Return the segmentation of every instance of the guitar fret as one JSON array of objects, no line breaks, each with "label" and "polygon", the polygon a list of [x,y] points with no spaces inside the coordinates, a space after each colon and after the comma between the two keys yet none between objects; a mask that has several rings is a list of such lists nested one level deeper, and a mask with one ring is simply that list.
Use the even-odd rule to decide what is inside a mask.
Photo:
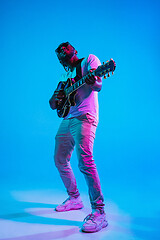
[{"label": "guitar fret", "polygon": [[[66,92],[66,95],[68,95],[72,93],[72,92],[76,90],[80,87],[85,83],[86,76],[85,76],[76,82],[71,86],[67,88],[65,92]],[[94,74],[96,73],[92,72],[93,75],[96,75]]]}]

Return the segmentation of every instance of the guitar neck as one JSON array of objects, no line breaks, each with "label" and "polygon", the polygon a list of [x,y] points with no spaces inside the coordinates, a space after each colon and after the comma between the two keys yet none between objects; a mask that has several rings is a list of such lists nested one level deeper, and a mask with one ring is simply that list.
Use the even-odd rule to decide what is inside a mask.
[{"label": "guitar neck", "polygon": [[[68,95],[72,93],[85,84],[85,81],[87,77],[89,74],[85,76],[76,82],[71,86],[65,89],[65,94]],[[95,71],[94,72],[93,70],[92,75],[95,75]]]},{"label": "guitar neck", "polygon": [[[105,75],[110,72],[114,73],[112,72],[115,70],[116,66],[115,62],[112,58],[109,62],[108,60],[107,63],[103,63],[103,65],[98,66],[98,68],[92,72],[88,73],[87,75],[83,77],[72,85],[65,89],[65,92],[66,96],[67,96],[78,89],[79,88],[86,83],[85,82],[85,81],[87,77],[92,75],[93,76],[97,76],[102,77],[103,75],[106,79]],[[109,74],[108,77],[110,76]]]}]

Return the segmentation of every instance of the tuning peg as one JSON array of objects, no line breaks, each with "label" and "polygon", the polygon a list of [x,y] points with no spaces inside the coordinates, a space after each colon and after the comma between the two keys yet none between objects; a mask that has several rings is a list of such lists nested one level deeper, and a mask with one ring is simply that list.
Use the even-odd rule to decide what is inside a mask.
[{"label": "tuning peg", "polygon": [[107,78],[105,74],[104,77],[105,80]]},{"label": "tuning peg", "polygon": [[108,77],[110,77],[110,74],[108,72]]}]

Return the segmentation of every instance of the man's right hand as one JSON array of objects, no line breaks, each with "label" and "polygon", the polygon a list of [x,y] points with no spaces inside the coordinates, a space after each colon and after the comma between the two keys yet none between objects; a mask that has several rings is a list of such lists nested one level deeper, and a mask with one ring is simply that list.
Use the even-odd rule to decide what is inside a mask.
[{"label": "man's right hand", "polygon": [[64,91],[62,90],[55,90],[53,95],[55,100],[57,101],[62,100],[65,96]]}]

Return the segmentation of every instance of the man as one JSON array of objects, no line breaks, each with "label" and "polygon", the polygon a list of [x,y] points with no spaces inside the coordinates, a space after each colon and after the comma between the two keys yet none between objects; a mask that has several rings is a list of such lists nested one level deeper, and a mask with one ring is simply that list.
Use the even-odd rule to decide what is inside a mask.
[{"label": "man", "polygon": [[[57,206],[55,210],[59,212],[81,209],[83,205],[73,172],[70,165],[70,160],[74,147],[76,147],[79,170],[83,173],[88,186],[90,201],[92,209],[92,213],[87,216],[84,220],[84,223],[82,227],[82,231],[87,232],[95,232],[100,230],[108,225],[104,209],[104,200],[101,189],[100,182],[96,167],[93,158],[93,147],[96,129],[98,122],[98,93],[101,89],[102,85],[102,80],[100,77],[94,76],[90,73],[85,81],[86,83],[77,90],[75,97],[75,105],[70,107],[70,111],[64,118],[61,123],[55,139],[55,155],[54,153],[55,164],[59,172],[66,189],[69,196],[63,203]],[[96,69],[100,64],[99,58],[91,54],[87,57],[82,59],[78,59],[76,50],[68,41],[59,45],[55,52],[60,62],[67,72],[63,75],[62,80],[66,82],[69,77],[73,83],[77,80],[77,72],[79,73],[79,77],[84,76]],[[62,91],[56,90],[51,98],[49,102],[52,109],[56,109],[57,105],[64,97],[64,92]]]}]

